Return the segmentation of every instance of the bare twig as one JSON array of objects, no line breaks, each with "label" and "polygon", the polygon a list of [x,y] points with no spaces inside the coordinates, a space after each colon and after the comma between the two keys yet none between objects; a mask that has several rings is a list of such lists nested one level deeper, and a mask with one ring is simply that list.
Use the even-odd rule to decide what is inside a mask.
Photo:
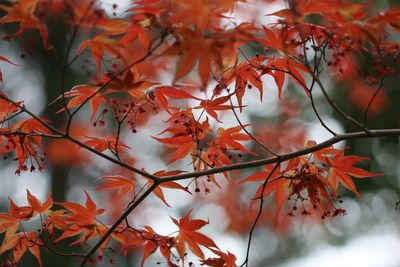
[{"label": "bare twig", "polygon": [[279,155],[260,141],[246,129],[238,116],[234,108],[231,98],[229,98],[231,109],[237,121],[242,128],[242,129],[252,140],[258,144],[267,151],[273,155],[277,157],[279,157]]},{"label": "bare twig", "polygon": [[256,226],[261,216],[263,208],[264,201],[264,197],[263,197],[265,189],[270,178],[275,171],[280,165],[280,163],[276,163],[272,170],[267,177],[263,183],[260,198],[260,203],[258,212],[251,228],[249,232],[249,236],[247,245],[246,256],[245,261],[239,266],[241,267],[245,266],[248,267],[249,265],[249,257],[252,239],[253,234]]},{"label": "bare twig", "polygon": [[379,85],[372,96],[364,112],[363,120],[363,124],[365,128],[367,123],[367,118],[368,112],[372,104],[376,97],[383,87],[385,81],[386,80],[382,79]]}]

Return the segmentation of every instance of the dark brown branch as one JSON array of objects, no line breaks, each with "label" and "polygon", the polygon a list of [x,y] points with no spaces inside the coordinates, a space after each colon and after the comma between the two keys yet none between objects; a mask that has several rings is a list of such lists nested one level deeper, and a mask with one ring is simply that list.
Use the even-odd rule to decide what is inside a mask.
[{"label": "dark brown branch", "polygon": [[65,137],[61,135],[54,135],[37,132],[32,132],[14,131],[0,131],[0,135],[14,135],[33,136],[46,137],[48,138],[61,139]]},{"label": "dark brown branch", "polygon": [[160,179],[161,184],[163,182],[183,180],[191,178],[209,175],[228,171],[251,168],[269,164],[277,163],[281,162],[314,152],[337,143],[341,141],[347,140],[369,138],[387,136],[400,136],[400,129],[385,129],[381,130],[371,130],[368,132],[355,132],[337,135],[327,140],[312,147],[286,154],[279,157],[275,157],[233,164],[202,171],[192,172],[171,176],[166,176]]},{"label": "dark brown branch", "polygon": [[[118,165],[150,179],[156,181],[160,180],[158,177],[146,172],[136,168],[121,161],[103,153],[98,151],[93,148],[70,136],[64,133],[36,115],[29,110],[24,107],[26,106],[21,105],[3,95],[0,94],[0,98],[1,98],[9,102],[18,107],[40,123],[44,126],[49,130],[68,140],[93,153]],[[49,137],[53,138],[53,136],[45,136]],[[61,138],[60,136],[56,138]]]}]

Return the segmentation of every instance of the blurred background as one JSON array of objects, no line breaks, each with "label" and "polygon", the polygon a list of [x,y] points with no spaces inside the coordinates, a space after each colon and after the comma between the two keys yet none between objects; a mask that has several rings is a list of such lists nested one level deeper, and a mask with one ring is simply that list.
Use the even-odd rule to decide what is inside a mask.
[{"label": "blurred background", "polygon": [[[310,220],[299,215],[290,221],[290,225],[274,225],[264,222],[257,228],[252,245],[250,266],[258,267],[267,266],[286,267],[335,266],[392,267],[400,266],[400,211],[396,209],[396,202],[400,200],[400,143],[398,137],[385,137],[377,139],[367,139],[342,142],[334,147],[349,147],[347,153],[372,159],[359,166],[373,172],[383,172],[385,176],[355,181],[363,198],[356,197],[353,193],[343,190],[343,207],[347,212],[346,216],[320,221]],[[43,201],[51,191],[54,201],[73,201],[82,203],[86,200],[82,191],[87,189],[99,207],[110,208],[110,200],[113,196],[107,193],[93,191],[99,185],[97,181],[113,167],[109,163],[85,153],[75,153],[68,143],[61,144],[48,141],[44,172],[26,172],[16,175],[16,162],[11,158],[0,161],[0,210],[4,212],[8,207],[8,196],[21,205],[26,204],[26,188]],[[4,37],[0,42],[0,54],[22,65],[17,67],[0,63],[4,78],[0,90],[7,93],[13,100],[24,100],[25,105],[35,113],[49,119],[57,125],[62,125],[65,118],[53,113],[57,110],[49,103],[59,96],[61,73],[59,59],[64,57],[70,31],[59,17],[54,16],[49,32],[49,41],[55,49],[44,50],[40,38],[36,38],[35,33],[7,41]],[[168,208],[155,198],[149,198],[137,212],[141,218],[131,218],[138,226],[148,224],[161,233],[166,235],[176,230],[169,217],[179,218],[193,207],[193,218],[210,219],[210,224],[205,227],[203,232],[212,237],[223,251],[228,250],[236,255],[240,264],[245,258],[249,226],[253,220],[255,213],[246,212],[249,198],[254,194],[254,188],[244,188],[240,195],[233,195],[229,189],[219,191],[214,188],[209,195],[201,194],[193,196],[183,193],[165,191],[167,201],[172,208]],[[280,101],[277,96],[277,91],[272,80],[264,79],[266,91],[261,105],[256,91],[244,96],[249,108],[240,117],[243,123],[253,122],[250,130],[266,144],[277,150],[290,151],[297,148],[291,144],[303,144],[308,140],[323,141],[332,136],[321,127],[304,93],[289,82],[285,83],[286,88]],[[329,82],[329,93],[342,109],[355,118],[362,119],[366,103],[364,99],[369,99],[375,90],[363,79],[371,70],[372,59],[348,59],[349,72],[348,79],[361,78],[359,83],[336,83],[334,77],[322,77]],[[138,133],[123,132],[125,144],[131,147],[136,166],[151,171],[163,169],[188,168],[184,163],[166,167],[168,152],[150,137],[166,128],[161,119],[138,126]],[[371,129],[399,127],[400,102],[400,88],[399,77],[395,76],[388,80],[369,114],[368,124]],[[350,132],[358,130],[340,118],[324,101],[322,95],[315,94],[317,107],[327,125],[339,133]],[[249,15],[255,17],[261,25],[268,23],[269,18],[263,15],[280,9],[283,5],[260,1],[257,10],[245,10],[245,6],[240,6],[239,21]],[[85,67],[91,57],[83,57],[70,68],[66,77],[66,89],[85,82],[88,76]],[[65,258],[42,252],[43,266],[77,266],[77,259]],[[132,251],[126,258],[110,252],[108,257],[117,259],[117,266],[140,266],[142,251]],[[120,1],[101,1],[104,9],[111,15],[115,11],[111,5],[118,2],[117,16],[123,16],[130,2]],[[76,122],[75,129],[86,128],[93,130],[87,121],[89,110],[84,110],[80,115],[82,121]],[[229,110],[222,117],[225,129],[238,124]],[[373,4],[381,9],[400,4],[397,0],[387,1],[374,1]],[[13,25],[2,26],[0,33],[3,37],[14,31]],[[25,257],[19,266],[32,266],[34,258],[30,255]],[[155,254],[149,260],[145,266],[155,266],[161,258]],[[259,153],[260,158],[267,156],[254,144],[247,147]],[[224,201],[235,198],[234,206],[225,207]],[[242,178],[252,173],[248,170],[237,174]],[[68,242],[63,242],[60,247],[69,252]],[[247,52],[254,53],[254,47],[244,47]],[[106,261],[95,266],[108,266]],[[138,157],[137,151],[147,151]],[[62,146],[62,151],[53,148]],[[234,210],[240,214],[229,213]],[[267,204],[264,212],[268,213]],[[354,68],[359,70],[355,75]]]}]

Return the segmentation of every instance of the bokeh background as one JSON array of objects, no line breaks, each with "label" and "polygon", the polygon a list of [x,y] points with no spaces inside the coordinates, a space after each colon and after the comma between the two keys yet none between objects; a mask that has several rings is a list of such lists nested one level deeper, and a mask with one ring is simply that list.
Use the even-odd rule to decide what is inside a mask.
[{"label": "bokeh background", "polygon": [[[317,222],[298,217],[291,225],[283,230],[264,225],[256,230],[251,253],[251,266],[259,267],[266,266],[286,267],[333,266],[393,267],[400,266],[400,211],[396,211],[396,202],[400,200],[400,143],[398,137],[386,137],[377,139],[354,140],[340,143],[336,147],[349,147],[347,153],[372,159],[361,166],[374,172],[383,172],[386,176],[356,181],[363,198],[359,198],[350,192],[341,192],[344,202],[341,206],[347,210],[347,216]],[[61,69],[59,58],[63,58],[68,42],[68,32],[62,20],[55,17],[49,32],[49,41],[54,47],[54,51],[44,51],[40,39],[28,35],[11,41],[0,41],[0,54],[22,65],[17,67],[0,63],[5,78],[0,89],[16,100],[23,100],[29,109],[59,125],[63,123],[64,117],[54,114],[56,108],[48,104],[59,95]],[[99,206],[108,207],[111,196],[93,191],[99,178],[111,167],[109,163],[86,154],[75,154],[66,143],[62,154],[53,149],[57,144],[48,141],[49,156],[43,172],[15,174],[16,164],[12,159],[0,160],[0,211],[6,211],[8,207],[8,196],[21,205],[26,201],[26,187],[40,199],[45,199],[50,190],[55,201],[84,201],[83,190],[88,190]],[[254,122],[249,129],[269,145],[283,147],[293,140],[314,140],[320,143],[331,135],[320,126],[306,96],[292,84],[287,82],[283,98],[279,101],[275,88],[270,80],[264,80],[264,84],[271,84],[263,99],[263,103],[259,105],[257,93],[247,95],[248,109],[240,116],[243,122]],[[138,212],[140,216],[136,221],[137,225],[148,223],[165,235],[176,230],[168,217],[179,217],[190,207],[194,209],[193,217],[210,218],[210,224],[206,229],[220,247],[237,255],[239,263],[244,261],[247,243],[247,229],[229,230],[228,216],[220,206],[206,197],[193,197],[182,193],[166,192],[166,197],[173,209],[168,209],[156,199],[150,198]],[[164,129],[164,125],[155,122],[138,129],[138,134],[123,133],[127,145],[133,148],[133,152],[147,151],[139,156],[135,153],[136,165],[151,170],[164,169],[168,153],[149,136]],[[400,84],[397,76],[388,80],[377,104],[369,114],[369,127],[373,129],[400,127]],[[371,95],[371,89],[364,83],[360,83],[355,90],[345,83],[338,84],[331,77],[324,77],[329,83],[329,93],[343,110],[356,118],[362,118],[365,105],[360,99]],[[317,106],[325,122],[338,133],[358,130],[344,121],[324,103],[323,96],[316,94]],[[263,16],[283,7],[278,4],[259,1],[257,10],[247,10],[242,5],[238,22],[247,16],[256,18],[257,23],[266,24],[270,18]],[[86,70],[81,66],[87,66],[89,57],[83,57],[67,72],[66,87],[70,88],[87,80]],[[44,266],[77,266],[77,259],[60,257],[43,253]],[[126,257],[121,257],[112,252],[110,256],[117,259],[117,266],[140,266],[141,251],[134,251]],[[101,1],[104,8],[112,16],[112,3],[118,3],[117,16],[123,16],[129,2],[121,1]],[[364,74],[371,70],[371,59],[348,59]],[[397,0],[387,1],[373,1],[373,5],[383,8],[400,4]],[[232,114],[227,113],[222,116],[226,128],[237,124]],[[26,256],[19,266],[32,266],[34,260],[32,256]],[[5,35],[15,30],[11,24],[0,28],[0,34]],[[88,110],[84,110],[81,115],[81,127],[87,127]],[[154,266],[160,258],[153,256],[145,266]],[[247,191],[237,198],[250,198],[253,192]],[[213,191],[208,198],[218,197],[223,192]],[[250,53],[255,52],[256,47],[245,47],[244,50]],[[253,149],[263,156],[263,152],[254,145]],[[276,127],[286,131],[273,132]],[[65,241],[63,249],[70,250]],[[242,172],[242,178],[251,172]],[[185,168],[184,164],[172,167]],[[108,266],[99,262],[98,266]],[[106,127],[114,127],[110,123]]]}]

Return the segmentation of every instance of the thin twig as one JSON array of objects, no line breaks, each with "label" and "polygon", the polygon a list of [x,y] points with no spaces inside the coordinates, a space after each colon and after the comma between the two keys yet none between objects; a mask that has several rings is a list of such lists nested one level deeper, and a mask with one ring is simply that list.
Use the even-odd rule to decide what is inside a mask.
[{"label": "thin twig", "polygon": [[267,177],[262,186],[260,201],[259,209],[257,213],[256,217],[251,228],[249,232],[249,236],[247,245],[246,256],[245,261],[239,266],[241,267],[245,266],[248,267],[249,263],[249,257],[252,239],[253,234],[256,226],[261,216],[263,208],[264,201],[264,197],[263,197],[265,189],[270,178],[275,171],[280,165],[280,162],[277,162],[274,167]]},{"label": "thin twig", "polygon": [[310,73],[313,77],[318,85],[329,105],[343,118],[350,122],[356,126],[362,129],[367,133],[371,132],[370,131],[369,129],[364,126],[366,125],[364,125],[349,115],[344,112],[336,103],[336,102],[331,99],[326,90],[324,86],[317,75],[315,75],[311,70]]},{"label": "thin twig", "polygon": [[386,80],[382,79],[379,86],[375,91],[370,100],[364,112],[363,123],[364,127],[366,127],[367,122],[367,118],[368,112],[370,108],[371,107],[373,102],[380,91],[383,87],[385,81]]},{"label": "thin twig", "polygon": [[337,134],[327,126],[320,116],[318,111],[315,105],[314,99],[311,89],[309,92],[310,96],[310,100],[312,108],[320,123],[324,128],[334,136],[338,135]]},{"label": "thin twig", "polygon": [[269,148],[264,144],[260,141],[246,129],[238,116],[233,106],[233,104],[231,98],[229,98],[231,109],[237,121],[242,128],[242,129],[252,140],[258,144],[267,151],[273,155],[277,157],[279,157],[279,155],[275,152]]},{"label": "thin twig", "polygon": [[19,115],[23,113],[23,111],[22,110],[18,110],[20,111],[16,112],[10,116],[8,116],[1,121],[0,120],[0,125],[1,125],[6,122],[11,120]]},{"label": "thin twig", "polygon": [[69,63],[69,58],[72,47],[72,46],[77,35],[77,33],[81,25],[85,19],[87,14],[93,5],[94,5],[95,1],[90,1],[88,6],[84,13],[83,14],[80,20],[76,25],[74,23],[73,31],[71,37],[71,38],[68,43],[62,68],[60,83],[61,87],[61,97],[62,99],[63,107],[66,111],[68,115],[68,116],[72,116],[70,111],[67,107],[67,104],[65,96],[65,79],[66,73],[69,68],[72,64],[79,56],[77,54]]}]

